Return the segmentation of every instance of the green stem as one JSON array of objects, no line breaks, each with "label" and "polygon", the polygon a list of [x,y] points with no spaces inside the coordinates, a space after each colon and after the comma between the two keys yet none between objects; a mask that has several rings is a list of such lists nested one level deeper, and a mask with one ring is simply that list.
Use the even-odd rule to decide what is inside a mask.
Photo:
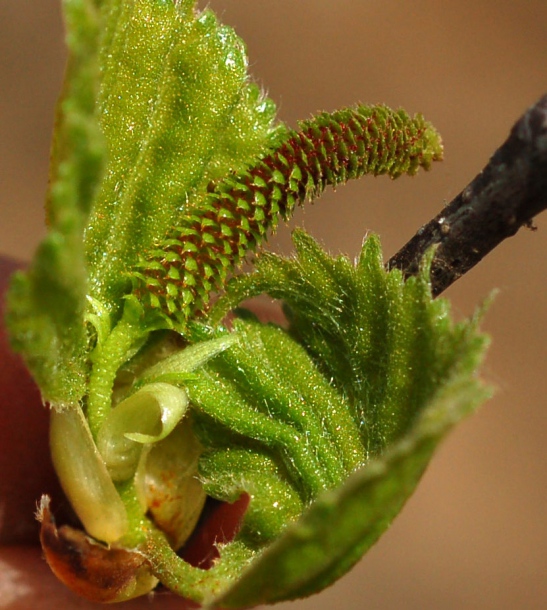
[{"label": "green stem", "polygon": [[120,483],[115,486],[127,511],[128,525],[128,529],[121,542],[126,548],[134,548],[144,543],[146,539],[145,534],[147,527],[152,525],[148,517],[144,515],[142,506],[138,499],[135,484],[133,479]]},{"label": "green stem", "polygon": [[93,365],[89,383],[88,401],[86,414],[92,434],[95,440],[102,423],[111,408],[111,400],[113,387],[116,375],[120,367],[127,361],[132,345],[144,335],[141,325],[136,325],[131,314],[127,315],[128,310],[127,306],[121,319],[102,344],[98,345],[92,356]]},{"label": "green stem", "polygon": [[238,578],[242,570],[254,556],[253,552],[236,543],[231,543],[223,547],[222,556],[211,569],[205,570],[191,566],[182,559],[173,551],[163,533],[155,528],[150,528],[146,533],[146,542],[141,548],[151,566],[152,571],[162,584],[178,595],[204,605],[218,597],[222,593]]}]

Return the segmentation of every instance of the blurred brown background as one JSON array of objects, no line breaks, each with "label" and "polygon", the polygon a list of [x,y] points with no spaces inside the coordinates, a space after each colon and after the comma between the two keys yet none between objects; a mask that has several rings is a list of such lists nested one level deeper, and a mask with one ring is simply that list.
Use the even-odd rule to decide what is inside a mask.
[{"label": "blurred brown background", "polygon": [[[525,2],[484,0],[439,1],[277,0],[211,0],[210,5],[247,41],[252,73],[278,104],[281,119],[292,124],[318,110],[329,110],[356,102],[382,102],[423,113],[443,133],[446,155],[444,163],[413,179],[365,179],[326,194],[318,204],[298,213],[294,224],[303,225],[333,251],[355,255],[367,230],[381,234],[386,257],[394,253],[412,234],[470,181],[505,137],[514,120],[547,89],[547,3],[543,0]],[[466,315],[495,287],[502,289],[483,324],[494,340],[483,375],[498,387],[495,398],[451,435],[437,454],[420,487],[387,534],[348,576],[318,597],[286,605],[287,610],[354,609],[501,609],[547,607],[547,487],[545,442],[547,386],[547,288],[547,234],[544,217],[538,217],[538,232],[523,230],[448,291],[457,316]],[[42,207],[54,103],[61,81],[64,58],[59,0],[1,0],[0,5],[0,252],[28,259],[43,233]],[[289,231],[284,229],[270,244],[277,249],[290,249]]]}]

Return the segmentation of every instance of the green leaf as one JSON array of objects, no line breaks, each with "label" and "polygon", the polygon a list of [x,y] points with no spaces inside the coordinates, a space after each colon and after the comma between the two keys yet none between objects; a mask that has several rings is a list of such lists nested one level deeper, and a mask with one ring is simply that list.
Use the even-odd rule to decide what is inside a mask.
[{"label": "green leaf", "polygon": [[73,404],[84,395],[88,368],[86,360],[87,340],[84,318],[86,306],[87,280],[83,244],[83,233],[85,222],[102,168],[103,154],[102,139],[96,118],[95,102],[98,86],[97,52],[99,33],[99,10],[95,1],[64,0],[65,16],[70,33],[67,37],[69,56],[65,85],[58,105],[55,134],[52,149],[50,184],[46,206],[49,229],[48,235],[40,246],[28,272],[16,274],[8,299],[7,321],[14,349],[22,353],[41,390],[44,400],[58,406]]},{"label": "green leaf", "polygon": [[444,299],[431,300],[426,268],[420,275],[405,282],[397,269],[387,275],[383,267],[379,242],[376,236],[368,237],[355,267],[346,257],[330,258],[310,236],[298,230],[293,236],[298,256],[292,260],[265,253],[258,261],[254,272],[236,279],[228,286],[226,294],[211,312],[210,322],[214,325],[231,309],[244,299],[263,293],[284,301],[290,322],[290,332],[307,350],[324,374],[352,404],[359,422],[362,439],[370,455],[375,455],[412,425],[417,409],[431,397],[441,381],[446,379],[457,366],[477,367],[485,338],[476,334],[475,326],[465,322],[455,325],[451,321],[448,301]]},{"label": "green leaf", "polygon": [[99,87],[100,74],[98,60],[101,32],[100,2],[96,0],[63,0],[64,15],[67,29],[66,41],[69,51],[68,63],[62,93],[58,103],[50,166],[50,187],[46,206],[49,228],[62,230],[73,223],[81,233],[102,174],[105,153],[103,137],[99,127],[96,103]]},{"label": "green leaf", "polygon": [[120,298],[129,288],[127,272],[148,249],[199,202],[209,181],[247,164],[272,143],[275,133],[271,127],[275,108],[247,79],[247,62],[244,45],[230,28],[219,24],[211,11],[194,12],[193,3],[150,0],[131,2],[114,0],[105,3],[102,10],[104,32],[100,53],[101,83],[98,101],[100,125],[105,137],[108,159],[102,184],[93,205],[86,234],[86,252],[89,265],[90,294],[114,313],[119,313]]},{"label": "green leaf", "polygon": [[[304,596],[319,591],[347,571],[378,538],[411,495],[440,439],[490,394],[476,378],[476,370],[488,341],[477,331],[478,317],[456,324],[451,321],[446,301],[432,299],[428,285],[429,269],[427,260],[420,276],[404,282],[399,271],[385,272],[377,237],[369,236],[355,265],[344,257],[330,258],[306,233],[296,233],[297,257],[290,259],[269,255],[261,259],[254,273],[240,279],[229,288],[225,298],[232,307],[237,300],[265,290],[275,297],[283,296],[291,306],[291,328],[287,331],[273,325],[264,325],[247,315],[233,323],[240,342],[200,369],[185,385],[195,411],[196,430],[205,449],[199,468],[208,494],[232,502],[243,493],[250,495],[250,505],[234,544],[248,549],[249,556],[259,553],[233,587],[219,594],[212,604],[221,607],[244,607]],[[218,566],[229,564],[229,545],[223,549]],[[227,305],[220,302],[213,318]],[[210,600],[211,591],[199,593]]]},{"label": "green leaf", "polygon": [[[296,258],[263,255],[253,273],[233,280],[203,326],[195,321],[240,262],[300,203],[319,194],[326,187],[365,174],[412,174],[443,156],[440,137],[423,118],[386,108],[361,106],[318,116],[291,131],[273,125],[274,107],[248,79],[244,46],[231,29],[219,24],[211,11],[197,12],[193,0],[64,0],[70,57],[56,124],[47,207],[49,230],[28,271],[15,276],[8,300],[8,321],[14,347],[23,354],[44,395],[54,406],[52,449],[56,466],[84,526],[99,539],[135,549],[146,558],[148,569],[170,588],[197,601],[239,607],[305,595],[324,587],[346,571],[385,529],[414,488],[435,447],[447,430],[487,395],[474,376],[487,341],[477,332],[477,320],[453,324],[446,301],[431,299],[426,261],[422,275],[404,282],[399,271],[385,272],[377,238],[368,239],[355,266],[345,257],[331,258],[305,233],[295,233]],[[194,472],[203,447],[200,466],[203,487],[211,496],[230,502],[247,493],[251,501],[236,540],[222,547],[220,560],[207,572],[184,563],[168,542],[186,539],[205,498]],[[198,488],[199,499],[186,507],[193,521],[173,522],[180,509],[152,510],[141,489],[149,457],[151,465],[188,463],[189,472],[178,488]],[[233,334],[219,326],[224,315],[247,297],[265,292],[286,302],[289,329],[262,324],[248,314],[235,321]],[[158,335],[173,327],[185,336],[163,341]],[[179,426],[190,396],[191,415]],[[177,455],[178,440],[189,445]]]},{"label": "green leaf", "polygon": [[352,567],[388,527],[417,485],[438,443],[451,427],[489,396],[478,383],[462,377],[451,380],[424,409],[412,431],[390,446],[381,458],[372,460],[348,479],[341,487],[321,495],[296,524],[291,525],[282,537],[246,570],[234,586],[215,600],[214,607],[225,608],[242,608],[303,597],[315,593],[328,586]]},{"label": "green leaf", "polygon": [[[220,25],[210,11],[197,12],[192,1],[177,2],[158,0],[64,0],[64,7],[70,56],[62,95],[59,103],[52,152],[47,211],[49,231],[28,272],[15,278],[9,301],[8,323],[14,348],[22,353],[40,386],[44,399],[55,405],[74,404],[85,395],[90,368],[90,356],[97,338],[104,340],[122,315],[125,294],[132,288],[127,271],[175,223],[200,202],[210,181],[245,167],[277,141],[284,129],[272,127],[276,107],[248,79],[244,45],[230,28]],[[145,339],[152,325],[149,318],[133,328],[132,343]],[[88,336],[88,321],[98,325]],[[113,364],[122,365],[124,354]]]},{"label": "green leaf", "polygon": [[145,370],[141,376],[141,383],[135,384],[133,393],[122,400],[106,416],[97,434],[97,445],[113,481],[125,481],[131,478],[135,473],[144,445],[154,444],[170,435],[182,419],[188,407],[188,398],[186,392],[175,384],[179,379],[229,347],[237,338],[236,334],[214,340],[201,342],[159,362],[154,366]]},{"label": "green leaf", "polygon": [[[240,322],[234,325],[240,342],[195,373],[196,379],[187,381],[185,385],[197,413],[198,431],[207,450],[201,462],[206,491],[219,499],[234,501],[242,492],[251,495],[250,511],[245,519],[244,536],[250,545],[270,543],[274,532],[278,535],[288,520],[298,515],[297,510],[314,499],[319,492],[339,484],[354,470],[366,461],[356,422],[352,418],[349,405],[333,389],[302,348],[281,329],[256,322]],[[256,521],[253,526],[247,519]]]},{"label": "green leaf", "polygon": [[[196,372],[195,379],[187,380],[186,385],[193,403],[215,420],[233,426],[241,419],[241,433],[248,435],[265,436],[266,442],[275,443],[274,438],[270,440],[268,431],[261,432],[259,422],[268,421],[277,426],[289,426],[304,435],[298,441],[306,454],[311,443],[314,452],[319,454],[323,448],[326,454],[321,455],[322,468],[331,468],[333,473],[324,475],[336,480],[339,467],[346,471],[354,469],[362,460],[359,435],[353,432],[358,423],[353,418],[349,406],[320,373],[303,348],[299,345],[282,329],[273,325],[264,325],[255,320],[239,320],[234,323],[234,331],[238,333],[238,343]],[[242,406],[236,410],[233,406],[238,397],[252,404]],[[249,409],[254,413],[253,418],[245,417]],[[335,448],[330,447],[326,442],[334,444]],[[272,428],[272,434],[277,434],[276,429]],[[227,423],[233,417],[234,424]],[[284,434],[280,427],[279,434]]]}]

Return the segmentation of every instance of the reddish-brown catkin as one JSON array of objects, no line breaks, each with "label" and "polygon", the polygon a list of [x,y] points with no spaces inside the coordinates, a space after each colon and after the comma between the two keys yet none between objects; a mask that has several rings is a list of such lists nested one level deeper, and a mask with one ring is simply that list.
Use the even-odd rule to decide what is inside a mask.
[{"label": "reddish-brown catkin", "polygon": [[156,248],[143,256],[132,273],[136,294],[144,305],[157,309],[168,317],[183,323],[206,308],[212,292],[221,288],[228,276],[244,258],[249,251],[254,250],[277,225],[280,217],[288,219],[296,205],[319,196],[327,185],[335,185],[366,174],[378,175],[385,174],[395,178],[404,173],[412,175],[421,167],[428,169],[433,161],[442,159],[442,143],[436,130],[419,115],[411,117],[402,110],[394,111],[385,106],[360,106],[331,113],[323,113],[299,124],[299,131],[290,131],[284,143],[244,172],[234,174],[211,186],[202,205],[190,209],[183,222],[176,226]]}]

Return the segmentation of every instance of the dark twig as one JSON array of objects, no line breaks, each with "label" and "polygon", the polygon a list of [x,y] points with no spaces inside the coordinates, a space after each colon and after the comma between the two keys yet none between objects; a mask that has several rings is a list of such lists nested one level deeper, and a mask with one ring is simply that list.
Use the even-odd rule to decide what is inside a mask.
[{"label": "dark twig", "polygon": [[432,220],[421,228],[411,240],[387,262],[388,268],[400,268],[406,277],[416,274],[423,255],[430,247],[437,245],[431,271],[432,291],[435,297],[473,267],[502,241],[513,235],[523,226],[532,227],[532,218],[547,207],[547,95],[545,95],[518,120],[504,144],[498,149],[480,174],[448,205]]}]

